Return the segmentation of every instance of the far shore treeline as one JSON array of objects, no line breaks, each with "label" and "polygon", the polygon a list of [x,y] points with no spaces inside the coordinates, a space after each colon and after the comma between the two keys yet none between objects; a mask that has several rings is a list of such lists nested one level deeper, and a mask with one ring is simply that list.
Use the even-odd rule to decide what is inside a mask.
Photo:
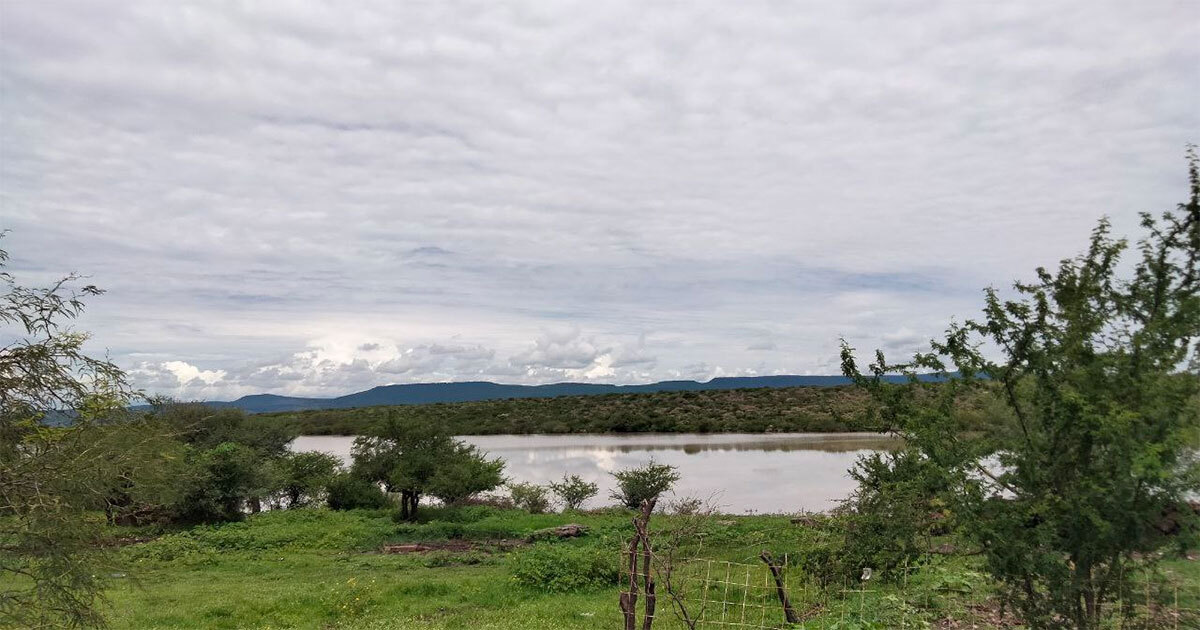
[{"label": "far shore treeline", "polygon": [[[851,386],[831,386],[616,394],[371,407],[265,413],[252,416],[253,421],[296,435],[362,435],[390,416],[434,424],[455,435],[607,433],[657,432],[668,433],[862,432],[879,431],[883,426],[873,418],[867,394]],[[963,430],[979,429],[986,415],[980,403],[968,402],[962,407]]]}]

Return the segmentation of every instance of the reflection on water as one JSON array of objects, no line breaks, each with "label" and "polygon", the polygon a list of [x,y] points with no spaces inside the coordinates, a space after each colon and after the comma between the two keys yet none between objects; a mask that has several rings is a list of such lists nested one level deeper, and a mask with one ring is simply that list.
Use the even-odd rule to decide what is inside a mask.
[{"label": "reflection on water", "polygon": [[[676,466],[682,476],[674,495],[710,498],[727,513],[779,513],[828,510],[853,490],[853,483],[846,471],[864,454],[893,448],[899,443],[894,439],[874,434],[639,434],[617,435],[513,435],[463,436],[459,438],[506,462],[505,474],[510,480],[544,483],[559,479],[565,474],[575,474],[601,485],[601,494],[589,504],[595,506],[612,503],[608,496],[613,488],[610,472],[655,461]],[[340,456],[349,464],[353,436],[301,436],[291,445],[294,450],[316,450]]]}]

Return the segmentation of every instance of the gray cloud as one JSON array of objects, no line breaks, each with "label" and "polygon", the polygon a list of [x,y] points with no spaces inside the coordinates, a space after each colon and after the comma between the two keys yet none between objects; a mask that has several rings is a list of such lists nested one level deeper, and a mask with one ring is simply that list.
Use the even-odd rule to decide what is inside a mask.
[{"label": "gray cloud", "polygon": [[79,268],[108,290],[80,324],[148,389],[191,396],[228,397],[260,391],[329,395],[383,383],[478,378],[532,383],[567,378],[621,382],[724,374],[833,372],[839,335],[861,348],[909,349],[957,317],[975,315],[983,285],[1002,285],[1079,249],[1094,219],[1108,212],[1121,232],[1133,229],[1137,211],[1171,208],[1184,192],[1183,143],[1199,139],[1200,9],[1178,2],[1009,2],[1000,7],[929,0],[899,10],[883,1],[789,5],[770,3],[396,3],[57,2],[0,6],[0,214],[16,273],[28,283]]}]

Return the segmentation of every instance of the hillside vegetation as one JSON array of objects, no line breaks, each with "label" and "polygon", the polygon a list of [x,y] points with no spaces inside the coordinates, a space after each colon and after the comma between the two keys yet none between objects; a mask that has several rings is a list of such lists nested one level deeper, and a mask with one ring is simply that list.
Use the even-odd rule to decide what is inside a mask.
[{"label": "hillside vegetation", "polygon": [[[390,415],[446,426],[452,434],[465,435],[550,433],[693,432],[704,433],[731,432],[845,432],[878,430],[878,424],[872,420],[866,394],[849,386],[836,386],[641,393],[431,404],[302,411],[261,414],[254,418],[279,425],[292,434],[327,435],[358,435]],[[963,428],[975,428],[983,414],[972,408],[963,408]]]},{"label": "hillside vegetation", "polygon": [[520,399],[285,412],[260,414],[256,418],[283,425],[291,432],[318,435],[359,434],[389,415],[417,419],[446,426],[455,434],[603,433],[620,432],[777,432],[802,431],[831,432],[868,430],[866,395],[849,387],[799,387],[569,396],[540,399]]}]

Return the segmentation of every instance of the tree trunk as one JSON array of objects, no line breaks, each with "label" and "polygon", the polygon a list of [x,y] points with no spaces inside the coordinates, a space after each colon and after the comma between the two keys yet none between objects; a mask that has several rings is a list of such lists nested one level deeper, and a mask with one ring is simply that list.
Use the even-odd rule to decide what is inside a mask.
[{"label": "tree trunk", "polygon": [[404,520],[411,520],[416,517],[417,509],[419,502],[419,493],[402,489],[401,494],[401,518]]},{"label": "tree trunk", "polygon": [[637,536],[641,541],[642,553],[642,574],[644,582],[645,597],[642,630],[651,630],[654,619],[654,615],[656,607],[656,586],[652,574],[652,551],[648,531],[648,524],[654,508],[654,501],[650,500],[643,503],[640,519],[636,520],[634,524]]},{"label": "tree trunk", "polygon": [[641,538],[636,534],[631,538],[628,553],[628,571],[629,579],[626,591],[620,594],[619,604],[623,614],[625,630],[636,630],[636,605],[638,597],[637,569],[638,563],[638,546]]}]

